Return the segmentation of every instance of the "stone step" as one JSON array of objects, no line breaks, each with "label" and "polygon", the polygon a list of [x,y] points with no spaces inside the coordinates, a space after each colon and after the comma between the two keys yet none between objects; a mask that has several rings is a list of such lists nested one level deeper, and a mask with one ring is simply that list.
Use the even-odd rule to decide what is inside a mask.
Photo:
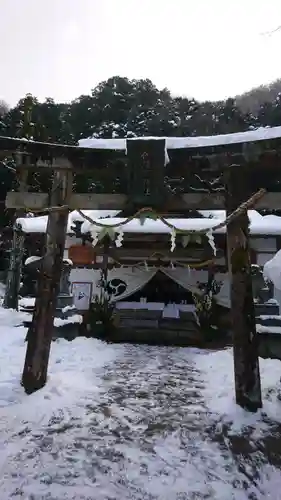
[{"label": "stone step", "polygon": [[196,321],[195,315],[192,311],[188,312],[179,312],[179,317],[175,318],[163,317],[163,312],[160,310],[151,310],[135,309],[137,310],[129,309],[122,309],[114,311],[116,315],[120,318],[149,319],[158,319],[162,321]]},{"label": "stone step", "polygon": [[195,345],[199,346],[203,345],[205,341],[203,333],[194,330],[190,331],[183,330],[173,331],[169,330],[161,331],[161,329],[156,330],[153,328],[142,329],[138,328],[123,328],[119,328],[113,335],[113,338],[118,339],[118,341],[140,343],[172,345],[185,345],[183,346]]},{"label": "stone step", "polygon": [[136,328],[141,329],[150,328],[154,328],[158,329],[158,320],[151,319],[145,318],[120,318],[118,327],[131,328]]},{"label": "stone step", "polygon": [[263,315],[279,315],[279,306],[277,303],[273,302],[266,302],[268,303],[256,304],[255,305],[255,313],[257,317]]},{"label": "stone step", "polygon": [[185,319],[191,318],[191,319],[195,317],[196,315],[197,314],[193,311],[179,311],[180,318]]},{"label": "stone step", "polygon": [[256,329],[259,334],[271,335],[273,336],[278,335],[280,338],[281,341],[281,326],[269,326],[258,324],[256,324]]},{"label": "stone step", "polygon": [[162,331],[167,329],[175,331],[180,330],[194,330],[198,329],[198,326],[195,320],[191,321],[172,320],[163,320],[159,322],[159,327]]},{"label": "stone step", "polygon": [[259,324],[266,326],[280,326],[281,328],[281,316],[279,315],[262,315],[257,317],[256,318],[256,323]]},{"label": "stone step", "polygon": [[152,310],[129,310],[125,309],[123,310],[118,310],[114,313],[120,318],[126,318],[145,319],[157,319],[162,317],[162,311]]}]

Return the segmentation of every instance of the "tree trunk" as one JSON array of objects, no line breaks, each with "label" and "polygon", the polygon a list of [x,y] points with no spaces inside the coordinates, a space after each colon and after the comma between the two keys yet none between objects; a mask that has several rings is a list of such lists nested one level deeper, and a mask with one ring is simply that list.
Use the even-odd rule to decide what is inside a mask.
[{"label": "tree trunk", "polygon": [[[38,285],[38,291],[32,323],[28,335],[28,341],[22,381],[25,391],[29,394],[41,388],[45,385],[47,378],[47,372],[50,349],[53,333],[53,327],[56,299],[59,288],[68,219],[68,210],[50,212],[48,219],[46,243],[46,252],[42,262]],[[70,191],[70,177],[66,171],[56,171],[54,177],[51,199],[51,206],[67,205],[68,194]]]},{"label": "tree trunk", "polygon": [[[251,269],[249,241],[249,221],[248,216],[245,211],[227,226],[227,234],[228,262],[231,291],[231,306],[233,341],[234,364],[235,380],[236,402],[242,407],[250,411],[255,411],[262,406],[258,351],[258,336],[256,330],[255,312],[253,299]],[[247,184],[247,172],[238,167],[230,168],[227,173],[226,208],[228,214],[235,210],[248,196],[247,190],[242,188]]]}]

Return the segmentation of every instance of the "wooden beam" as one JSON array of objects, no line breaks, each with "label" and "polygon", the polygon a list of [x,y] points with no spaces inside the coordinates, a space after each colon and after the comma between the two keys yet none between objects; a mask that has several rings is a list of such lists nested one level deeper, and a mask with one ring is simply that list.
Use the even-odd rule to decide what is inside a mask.
[{"label": "wooden beam", "polygon": [[[224,210],[226,202],[224,194],[213,194],[191,193],[185,193],[182,195],[182,199],[185,205],[181,205],[181,209],[184,206],[189,209],[202,210]],[[267,192],[257,203],[255,207],[256,210],[274,210],[280,208],[281,204],[281,192]],[[235,175],[239,177],[239,173]]]},{"label": "wooden beam", "polygon": [[[150,247],[146,249],[129,249],[122,247],[117,249],[109,249],[109,255],[116,260],[123,259],[141,260],[142,259],[152,258],[152,255],[155,253],[155,257],[154,255],[153,258],[166,258],[169,260],[185,260],[194,259],[200,261],[209,258],[206,250],[198,248],[199,249],[176,248],[174,252],[170,252],[167,248],[164,247],[155,249]],[[95,250],[97,255],[102,255],[102,249]],[[217,255],[217,258],[219,258],[224,254],[220,253],[222,254]]]},{"label": "wooden beam", "polygon": [[[41,266],[41,271],[39,276],[38,289],[32,323],[27,335],[28,341],[25,362],[22,378],[22,384],[28,394],[29,394],[41,388],[45,385],[47,377],[47,372],[50,349],[53,332],[53,327],[56,299],[60,281],[68,218],[68,210],[50,212],[48,218],[46,244],[46,251]],[[51,205],[54,206],[67,204],[71,180],[66,170],[55,172],[54,176],[51,197]]]},{"label": "wooden beam", "polygon": [[[224,210],[225,206],[225,196],[222,194],[190,193],[185,193],[175,198],[167,199],[165,207],[167,212],[171,210]],[[128,196],[123,194],[80,193],[73,193],[70,198],[69,205],[69,209],[74,210],[78,208],[94,210],[104,209],[121,210],[125,208],[128,200]],[[8,192],[6,199],[6,208],[11,209],[19,209],[21,208],[33,210],[42,210],[48,206],[48,193],[37,193],[25,192],[21,193],[15,192]],[[260,210],[276,210],[280,209],[281,203],[281,192],[269,192],[256,204],[255,209]]]},{"label": "wooden beam", "polygon": [[[51,161],[47,161],[42,159],[37,160],[36,164],[35,166],[39,169],[43,169],[62,170],[72,170],[72,165],[70,161],[66,158],[62,157],[57,157],[59,158],[54,157]],[[29,168],[29,166],[26,167]]]},{"label": "wooden beam", "polygon": [[[242,407],[250,411],[256,411],[262,407],[260,378],[258,354],[258,338],[256,330],[255,311],[253,299],[249,238],[249,220],[246,212],[242,213],[227,226],[227,236],[228,258],[231,288],[231,309],[233,342],[236,402]],[[238,177],[235,169],[229,169],[226,176],[227,187],[226,208],[228,214],[238,208],[248,197],[244,187],[247,183],[247,171],[242,171]]]},{"label": "wooden beam", "polygon": [[[69,207],[72,211],[78,208],[85,210],[90,209],[96,210],[101,209],[121,209],[126,206],[127,196],[116,194],[79,194],[73,193],[70,198],[69,203]],[[6,208],[13,209],[25,208],[27,210],[42,210],[48,207],[48,193],[34,193],[28,192],[22,193],[12,192],[8,192],[6,198]]]},{"label": "wooden beam", "polygon": [[92,194],[82,193],[84,194],[73,193],[70,199],[70,209],[74,210],[78,208],[86,210],[86,209],[93,210],[109,209],[110,210],[122,210],[126,206],[128,198],[126,195],[120,194],[110,194],[90,193]]},{"label": "wooden beam", "polygon": [[0,136],[0,151],[3,151],[11,153],[29,153],[30,155],[34,154],[40,157],[40,153],[44,156],[62,157],[67,158],[71,154],[78,157],[83,155],[83,153],[89,154],[97,152],[104,152],[117,154],[115,149],[106,149],[102,146],[100,149],[84,147],[81,147],[77,145],[73,145],[57,143],[43,142],[31,140],[27,140],[24,138],[17,138]]},{"label": "wooden beam", "polygon": [[14,191],[12,192],[8,192],[6,198],[6,209],[13,209],[20,210],[18,209],[33,210],[38,210],[42,209],[42,210],[48,206],[48,198],[49,198],[47,193],[33,193],[27,192],[19,193]]},{"label": "wooden beam", "polygon": [[[175,198],[167,199],[165,207],[165,211],[174,210],[184,210],[188,209],[193,210],[225,210],[225,196],[222,194],[186,193]],[[83,209],[90,209],[94,210],[103,209],[121,210],[125,208],[128,200],[128,196],[123,194],[93,193],[89,194],[85,193],[82,194],[72,193],[69,203],[69,207],[72,211],[78,208]],[[48,193],[37,193],[25,192],[21,193],[13,192],[8,192],[6,199],[6,208],[11,209],[17,209],[24,208],[28,210],[42,210],[48,206]],[[281,203],[281,192],[268,192],[257,204],[255,209],[260,210],[273,210],[280,209]]]}]

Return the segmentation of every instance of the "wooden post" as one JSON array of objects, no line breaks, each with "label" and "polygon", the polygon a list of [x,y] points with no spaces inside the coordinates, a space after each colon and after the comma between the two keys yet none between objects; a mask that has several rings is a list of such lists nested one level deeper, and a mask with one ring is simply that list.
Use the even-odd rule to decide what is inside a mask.
[{"label": "wooden post", "polygon": [[[258,336],[256,331],[255,312],[253,299],[249,241],[249,222],[248,215],[244,212],[227,226],[228,265],[230,281],[231,306],[233,341],[236,402],[243,408],[253,412],[262,407],[261,389],[258,352]],[[246,169],[235,166],[227,171],[226,178],[226,209],[228,214],[237,208],[248,197],[247,188],[243,189],[247,182],[247,174]]]},{"label": "wooden post", "polygon": [[[18,309],[18,297],[22,267],[22,263],[24,252],[24,244],[25,238],[23,233],[14,225],[13,232],[13,238],[12,247],[9,260],[9,266],[6,284],[5,295],[3,303],[4,308]],[[32,111],[34,103],[31,94],[27,94],[23,101],[23,120],[20,124],[20,136],[28,139],[32,138],[34,125],[32,122]],[[16,159],[17,165],[20,169],[19,176],[19,187],[18,191],[22,193],[28,190],[26,184],[28,176],[28,171],[25,169],[23,164],[29,162],[28,156],[23,156],[19,153]],[[21,209],[15,213],[15,220],[20,217],[25,215],[24,211]]]},{"label": "wooden post", "polygon": [[102,273],[102,281],[103,287],[101,291],[101,295],[103,311],[103,331],[105,336],[111,335],[111,317],[112,313],[111,310],[110,299],[108,289],[108,268],[109,254],[110,242],[111,242],[110,238],[107,234],[103,239],[103,260],[101,265]]},{"label": "wooden post", "polygon": [[[7,277],[5,294],[3,304],[3,308],[18,310],[18,297],[22,267],[22,263],[24,251],[24,246],[25,236],[14,224],[13,233],[13,238],[9,261],[9,267]],[[18,191],[23,192],[27,190],[26,182],[27,184],[28,171],[24,167],[20,167],[21,169],[19,173],[19,186]],[[25,214],[24,210],[17,210],[15,216],[15,220],[19,217],[24,216]],[[21,163],[21,158],[19,155],[18,163]]]},{"label": "wooden post", "polygon": [[165,168],[165,139],[147,139],[139,139],[127,140],[127,153],[129,178],[128,191],[131,204],[135,209],[145,206],[150,206],[158,208],[164,205],[167,200],[167,193],[164,186]]},{"label": "wooden post", "polygon": [[[47,372],[50,349],[53,333],[53,325],[56,300],[60,280],[68,219],[68,209],[49,211],[46,240],[46,251],[43,260],[38,285],[38,291],[32,323],[28,335],[28,341],[24,368],[22,378],[22,383],[27,394],[29,394],[41,388],[45,385],[47,378]],[[54,176],[51,197],[51,206],[58,206],[67,205],[72,184],[72,173],[65,170],[56,170]]]},{"label": "wooden post", "polygon": [[103,239],[103,257],[102,266],[103,280],[106,284],[107,283],[108,277],[108,271],[109,253],[110,243],[111,241],[109,237],[109,236],[106,235]]}]

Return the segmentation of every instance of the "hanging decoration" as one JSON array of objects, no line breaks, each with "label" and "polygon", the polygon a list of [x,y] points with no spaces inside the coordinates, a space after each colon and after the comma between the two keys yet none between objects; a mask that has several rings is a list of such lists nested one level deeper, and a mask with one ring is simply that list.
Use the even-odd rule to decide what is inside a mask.
[{"label": "hanging decoration", "polygon": [[[121,268],[133,268],[131,269],[138,268],[144,266],[145,270],[149,271],[152,268],[162,267],[161,265],[159,266],[156,261],[154,266],[148,266],[147,261],[157,258],[160,259],[168,259],[170,258],[166,255],[158,252],[154,252],[144,260],[142,260],[134,264],[124,265],[119,261],[115,259],[111,259],[114,261],[114,265],[116,265]],[[176,260],[170,261],[171,268],[179,267],[184,268],[189,270],[192,269],[201,269],[215,263],[214,259],[210,259],[203,261],[196,263],[197,262],[188,263],[184,263]]]},{"label": "hanging decoration", "polygon": [[[118,222],[114,224],[105,224],[99,221],[94,220],[77,208],[77,212],[92,225],[90,231],[92,238],[93,247],[107,235],[115,244],[118,247],[122,246],[124,234],[123,227],[135,219],[139,219],[142,226],[147,219],[154,220],[160,220],[164,225],[170,229],[171,253],[176,249],[176,239],[177,235],[183,235],[182,243],[185,248],[191,241],[193,241],[201,245],[203,236],[207,237],[209,243],[213,251],[214,255],[216,255],[216,248],[213,233],[229,224],[245,211],[252,207],[266,193],[266,189],[261,189],[245,202],[243,203],[223,221],[217,224],[212,228],[206,228],[198,230],[187,230],[177,227],[161,215],[151,208],[144,207],[131,216],[126,218],[122,223]],[[102,228],[99,230],[96,228]]]},{"label": "hanging decoration", "polygon": [[214,327],[217,328],[217,319],[215,311],[217,302],[216,298],[219,294],[221,290],[223,283],[222,281],[217,281],[215,276],[211,276],[206,283],[202,283],[198,285],[198,287],[202,293],[192,293],[193,299],[195,304],[196,312],[199,323],[202,328],[207,330]]},{"label": "hanging decoration", "polygon": [[173,228],[171,231],[171,252],[173,252],[175,250],[176,246],[176,230]]},{"label": "hanging decoration", "polygon": [[217,251],[215,244],[214,238],[213,231],[211,228],[206,234],[207,237],[210,245],[213,251],[213,253],[216,257]]},{"label": "hanging decoration", "polygon": [[124,237],[124,233],[122,228],[118,228],[120,229],[116,229],[118,230],[116,231],[118,236],[117,237],[115,241],[115,244],[117,248],[121,247],[123,242]]}]

